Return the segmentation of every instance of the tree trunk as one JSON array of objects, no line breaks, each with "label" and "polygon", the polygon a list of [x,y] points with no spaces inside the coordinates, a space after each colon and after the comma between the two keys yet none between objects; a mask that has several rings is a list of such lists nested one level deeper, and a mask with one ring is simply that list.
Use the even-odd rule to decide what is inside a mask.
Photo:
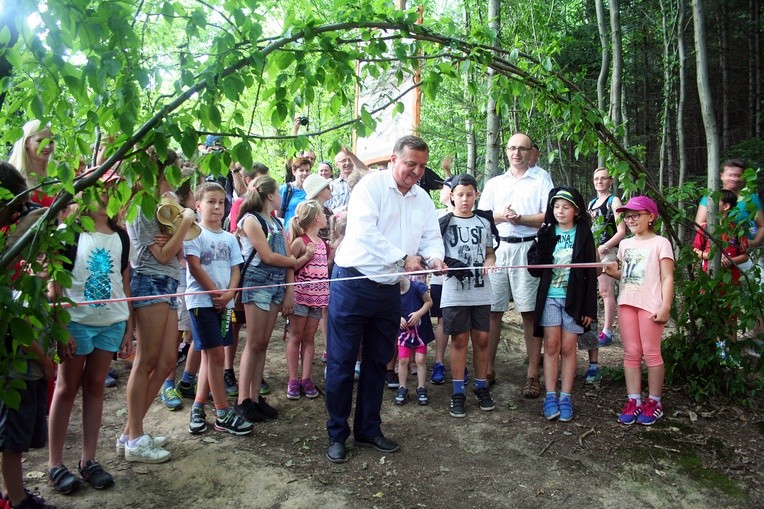
[{"label": "tree trunk", "polygon": [[661,120],[661,134],[659,158],[659,188],[663,193],[663,187],[666,177],[666,173],[671,171],[667,161],[669,153],[667,148],[670,134],[670,110],[669,106],[671,102],[673,85],[672,60],[673,51],[671,39],[671,35],[674,31],[670,31],[667,8],[665,0],[660,0],[660,6],[662,18],[662,34],[664,50],[663,55],[664,82],[663,85],[663,108]]},{"label": "tree trunk", "polygon": [[[470,93],[469,85],[470,81],[475,78],[473,73],[470,70],[464,77],[465,109],[466,152],[466,172],[475,176],[477,155],[475,127],[472,117],[473,108],[475,97]],[[468,1],[464,2],[465,25],[467,32],[471,30],[470,6]]]},{"label": "tree trunk", "polygon": [[623,68],[622,39],[619,8],[619,0],[611,0],[609,5],[610,11],[611,36],[612,40],[613,67],[612,71],[610,101],[610,118],[614,124],[619,125],[622,121],[622,72]]},{"label": "tree trunk", "polygon": [[[500,120],[499,115],[496,109],[496,102],[493,98],[493,90],[494,70],[488,69],[488,88],[489,96],[487,102],[487,119],[486,140],[485,173],[486,179],[501,173],[501,168],[499,163],[500,153]],[[498,45],[498,35],[500,32],[500,0],[489,0],[488,7],[489,26],[497,33],[497,40],[495,45]]]},{"label": "tree trunk", "polygon": [[729,26],[727,2],[723,1],[720,6],[720,49],[719,54],[721,73],[721,99],[722,112],[721,110],[722,123],[721,150],[726,153],[729,149],[730,145],[729,105]]},{"label": "tree trunk", "polygon": [[[598,30],[601,47],[601,66],[597,84],[597,88],[598,108],[603,112],[607,110],[606,89],[610,63],[610,55],[607,29],[603,4],[601,0],[595,0]],[[603,167],[605,164],[605,155],[599,152],[598,157],[598,167]]]},{"label": "tree trunk", "polygon": [[[685,31],[684,33],[685,14],[686,6],[684,0],[679,0],[678,4],[677,23],[677,47],[679,78],[678,90],[676,130],[678,165],[679,174],[678,179],[678,184],[680,187],[684,185],[686,178],[687,167],[685,143],[684,118],[684,108],[686,96],[686,53],[684,43]],[[681,223],[678,230],[678,235],[680,239],[685,239],[685,227]],[[684,210],[685,203],[681,199],[677,205],[680,210]]]},{"label": "tree trunk", "polygon": [[764,112],[762,112],[762,78],[760,48],[761,39],[760,26],[760,5],[759,0],[750,0],[749,6],[750,16],[750,28],[748,40],[749,68],[748,91],[748,107],[750,118],[750,125],[749,137],[762,138],[762,126],[764,123]]},{"label": "tree trunk", "polygon": [[[692,0],[692,5],[694,25],[694,40],[696,57],[697,77],[697,86],[706,138],[707,158],[708,187],[712,194],[718,190],[719,174],[719,137],[716,119],[714,114],[708,69],[708,60],[705,43],[706,39],[704,14],[701,0]],[[715,200],[709,199],[707,203],[708,215],[708,228],[712,234],[716,221],[716,205]],[[710,263],[709,270],[715,270],[719,267],[720,255],[717,249],[717,255]]]}]

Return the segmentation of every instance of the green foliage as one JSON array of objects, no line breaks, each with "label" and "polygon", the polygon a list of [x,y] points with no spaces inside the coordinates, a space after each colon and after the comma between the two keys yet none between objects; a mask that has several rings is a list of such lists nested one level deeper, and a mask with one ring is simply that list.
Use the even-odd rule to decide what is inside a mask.
[{"label": "green foliage", "polygon": [[[553,27],[538,38],[536,27],[522,23],[543,16],[547,7],[540,3],[519,5],[512,29],[499,34],[479,21],[484,5],[478,5],[472,23],[462,22],[458,7],[444,6],[455,14],[427,20],[419,26],[417,8],[398,12],[388,0],[357,2],[347,0],[210,2],[147,0],[143,2],[94,2],[88,0],[21,1],[18,44],[2,49],[14,72],[2,82],[7,93],[0,117],[6,127],[0,135],[1,143],[10,144],[20,137],[23,121],[34,117],[51,124],[58,147],[42,190],[49,194],[61,193],[62,202],[86,188],[76,176],[82,160],[91,160],[94,134],[100,132],[114,158],[123,160],[120,171],[124,177],[106,206],[112,214],[124,207],[127,220],[134,218],[139,208],[154,209],[157,168],[144,151],[151,144],[160,158],[170,149],[181,151],[204,175],[224,176],[234,160],[248,166],[254,161],[264,161],[279,179],[282,162],[297,151],[311,147],[321,159],[332,159],[342,144],[350,145],[353,133],[362,137],[376,129],[380,108],[387,107],[400,114],[404,104],[391,94],[388,104],[363,106],[356,118],[352,113],[357,91],[364,92],[377,83],[401,83],[418,74],[425,105],[420,133],[431,141],[433,162],[457,153],[455,168],[458,172],[465,138],[484,122],[486,97],[491,96],[507,122],[505,133],[518,128],[532,134],[546,152],[555,180],[574,180],[584,167],[588,186],[592,157],[604,151],[614,170],[625,177],[631,171],[634,191],[650,184],[637,158],[617,145],[618,126],[609,126],[581,87],[569,78],[592,75],[585,63],[573,60],[564,47],[587,32],[578,23],[579,3],[570,4]],[[36,275],[46,270],[50,278],[66,286],[72,277],[61,268],[62,256],[56,254],[71,230],[56,230],[52,220],[24,248],[28,272],[14,282],[5,274],[2,287],[23,290],[19,302],[0,290],[0,333],[11,328],[22,344],[45,332],[55,339],[65,338],[66,313],[53,314]],[[225,152],[201,157],[196,149],[207,134],[221,134]],[[292,136],[293,118],[307,115],[311,125]],[[0,359],[5,372],[16,363],[18,347]],[[86,191],[78,198],[84,208],[99,200],[98,193]],[[181,173],[171,166],[164,172],[171,185],[180,184]],[[489,67],[497,73],[490,90],[485,77]],[[485,139],[476,137],[479,161]],[[49,257],[47,267],[36,259],[43,252]],[[490,47],[498,41],[503,49],[495,56]],[[592,61],[592,51],[581,59]]]}]

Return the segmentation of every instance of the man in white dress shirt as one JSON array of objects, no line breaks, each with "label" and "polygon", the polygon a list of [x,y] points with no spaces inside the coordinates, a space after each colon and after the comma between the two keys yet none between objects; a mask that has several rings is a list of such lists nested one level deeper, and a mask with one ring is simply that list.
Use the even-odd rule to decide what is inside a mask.
[{"label": "man in white dress shirt", "polygon": [[444,248],[434,205],[428,194],[416,185],[424,173],[429,154],[428,145],[416,136],[405,136],[397,141],[391,159],[392,169],[368,175],[357,184],[350,196],[346,235],[336,254],[333,278],[368,276],[360,279],[332,282],[328,314],[326,400],[328,414],[327,429],[329,440],[327,458],[334,463],[346,462],[345,442],[350,435],[349,419],[352,403],[355,361],[362,346],[362,360],[353,426],[355,446],[372,447],[384,452],[395,452],[399,445],[382,434],[380,411],[383,397],[385,366],[393,357],[400,321],[400,273],[421,270],[425,265],[433,269],[448,270],[443,262]]},{"label": "man in white dress shirt", "polygon": [[[538,155],[531,138],[522,133],[516,133],[507,142],[507,155],[511,165],[506,172],[489,180],[485,185],[478,208],[484,210],[492,210],[501,241],[496,253],[496,266],[523,265],[527,263],[527,253],[543,220],[549,191],[554,187],[548,172],[534,165]],[[534,398],[540,396],[539,365],[542,339],[533,336],[534,313],[536,296],[539,280],[531,276],[526,269],[502,269],[489,275],[494,294],[489,335],[489,362],[488,371],[489,383],[495,380],[495,358],[500,337],[503,313],[508,309],[510,297],[514,300],[515,310],[522,315],[524,335],[529,363],[523,397]]]}]

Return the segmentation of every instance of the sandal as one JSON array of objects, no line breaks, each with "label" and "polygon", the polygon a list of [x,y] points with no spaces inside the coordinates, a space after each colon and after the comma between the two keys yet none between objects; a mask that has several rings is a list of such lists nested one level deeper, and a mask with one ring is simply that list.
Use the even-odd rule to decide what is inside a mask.
[{"label": "sandal", "polygon": [[66,466],[62,464],[58,467],[53,467],[48,470],[48,476],[55,489],[60,493],[65,495],[77,490],[80,485],[80,479],[69,471]]},{"label": "sandal", "polygon": [[114,483],[114,477],[103,469],[99,463],[93,460],[88,460],[86,463],[84,468],[78,463],[79,472],[83,479],[88,482],[91,486],[97,489],[103,489],[112,486]]},{"label": "sandal", "polygon": [[531,399],[539,397],[541,393],[540,381],[539,376],[534,377],[530,377],[526,378],[525,385],[523,389],[522,394],[524,398]]}]

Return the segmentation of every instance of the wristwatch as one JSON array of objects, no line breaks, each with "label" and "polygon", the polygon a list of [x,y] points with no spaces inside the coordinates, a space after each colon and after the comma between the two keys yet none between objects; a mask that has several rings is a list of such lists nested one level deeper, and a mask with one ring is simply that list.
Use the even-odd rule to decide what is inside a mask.
[{"label": "wristwatch", "polygon": [[406,263],[407,255],[404,255],[402,258],[395,262],[398,267],[402,269],[404,268]]}]

